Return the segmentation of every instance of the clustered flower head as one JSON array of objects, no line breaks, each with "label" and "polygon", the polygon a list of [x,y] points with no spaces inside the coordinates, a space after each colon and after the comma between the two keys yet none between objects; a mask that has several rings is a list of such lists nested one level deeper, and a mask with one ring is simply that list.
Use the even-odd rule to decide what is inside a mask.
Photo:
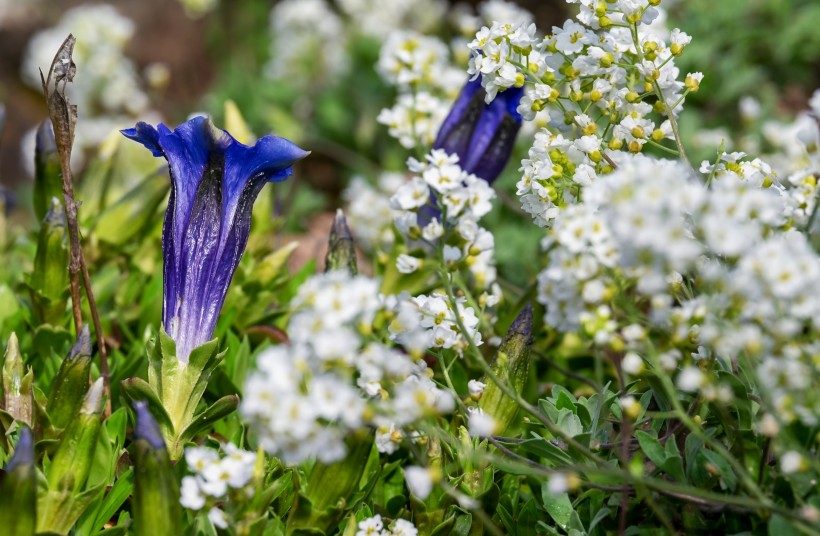
[{"label": "clustered flower head", "polygon": [[446,294],[439,292],[428,295],[422,295],[398,301],[394,320],[390,325],[390,331],[394,339],[408,348],[420,352],[430,348],[452,349],[461,355],[469,346],[469,339],[477,346],[482,344],[482,337],[479,328],[479,320],[473,307],[465,305],[465,298],[457,298],[455,310]]},{"label": "clustered flower head", "polygon": [[411,522],[401,519],[396,519],[387,529],[381,515],[377,514],[369,518],[364,519],[358,523],[358,530],[355,536],[415,536],[419,533],[415,526]]},{"label": "clustered flower head", "polygon": [[342,20],[331,8],[326,0],[284,0],[273,5],[270,15],[271,53],[269,62],[266,67],[266,73],[272,80],[286,80],[292,85],[302,82],[316,83],[320,81],[331,83],[347,71],[349,62],[348,56],[345,52],[346,38]]},{"label": "clustered flower head", "polygon": [[388,84],[396,86],[399,91],[396,103],[393,107],[383,109],[377,118],[378,122],[387,126],[389,134],[400,141],[403,147],[410,149],[418,146],[429,147],[434,141],[440,125],[448,112],[448,99],[456,94],[463,81],[463,73],[451,64],[449,50],[443,42],[435,37],[424,35],[414,31],[407,30],[394,32],[382,46],[376,69]]},{"label": "clustered flower head", "polygon": [[[619,291],[646,308],[645,317],[636,320],[657,333],[664,333],[671,346],[656,356],[659,366],[673,373],[679,368],[678,387],[685,391],[699,391],[709,398],[731,397],[710,374],[686,364],[715,359],[727,362],[743,356],[758,363],[759,380],[784,420],[798,419],[813,426],[820,407],[820,399],[809,387],[816,342],[801,336],[819,327],[820,304],[812,298],[820,291],[820,259],[801,232],[785,228],[790,201],[773,183],[745,178],[742,172],[716,173],[709,188],[682,163],[637,156],[619,158],[617,170],[596,180],[584,190],[582,201],[563,210],[544,245],[548,248],[548,267],[538,276],[539,300],[546,306],[546,323],[563,332],[581,331],[597,344],[616,348],[627,347],[640,348],[646,332],[633,326],[634,315],[613,308],[614,297]],[[767,166],[753,163],[732,168],[756,176]]]},{"label": "clustered flower head", "polygon": [[343,197],[348,204],[345,213],[350,224],[356,231],[356,241],[358,245],[368,250],[379,248],[389,250],[394,242],[393,222],[396,210],[391,207],[390,198],[406,181],[404,174],[395,172],[385,172],[379,175],[376,185],[371,185],[365,178],[358,176],[354,177],[343,193]]},{"label": "clustered flower head", "polygon": [[774,152],[765,155],[765,159],[771,166],[777,176],[781,178],[781,183],[791,201],[791,206],[787,215],[795,225],[802,228],[808,224],[817,202],[817,189],[820,176],[820,90],[816,90],[809,102],[810,109],[799,113],[793,121],[788,123],[771,120],[765,122],[762,127],[762,141],[773,148]]},{"label": "clustered flower head", "polygon": [[254,494],[250,484],[254,474],[254,468],[257,457],[254,453],[240,449],[230,443],[226,443],[221,446],[225,456],[221,457],[217,450],[206,447],[190,447],[185,450],[185,458],[188,468],[193,474],[182,478],[180,501],[184,507],[193,510],[209,509],[208,516],[212,523],[219,528],[226,528],[230,521],[224,509],[219,507],[226,501],[247,501]]},{"label": "clustered flower head", "polygon": [[468,72],[484,86],[488,103],[512,91],[525,91],[516,110],[527,121],[541,114],[549,126],[540,130],[526,160],[522,162],[523,176],[517,187],[524,208],[539,225],[546,226],[555,218],[560,208],[577,200],[580,190],[598,176],[612,171],[612,154],[621,151],[640,153],[646,145],[662,145],[674,137],[674,121],[686,95],[696,90],[702,75],[694,73],[681,82],[674,61],[691,39],[684,33],[674,29],[670,34],[652,26],[660,11],[648,1],[627,0],[608,3],[582,2],[580,15],[542,39],[531,22],[497,21],[479,30],[470,46],[473,53]]},{"label": "clustered flower head", "polygon": [[[495,198],[495,192],[487,182],[463,170],[459,164],[459,156],[434,148],[422,162],[412,158],[408,162],[409,169],[418,175],[402,185],[390,199],[391,206],[395,211],[395,226],[410,240],[424,239],[429,245],[443,239],[443,261],[448,264],[465,263],[475,278],[477,289],[490,288],[496,280],[496,274],[493,257],[494,239],[492,234],[478,225],[478,220],[492,209],[491,201]],[[418,266],[409,265],[408,271],[414,271]],[[406,267],[409,259],[403,259]]]},{"label": "clustered flower head", "polygon": [[264,449],[291,464],[313,457],[326,464],[341,459],[346,455],[345,437],[364,428],[376,428],[379,451],[394,452],[403,439],[413,432],[413,424],[420,419],[451,412],[455,402],[449,393],[437,387],[423,360],[414,360],[399,350],[374,338],[373,323],[385,310],[378,291],[378,281],[362,276],[353,276],[344,271],[334,271],[312,277],[304,283],[292,303],[294,313],[288,325],[290,344],[269,348],[258,357],[258,370],[247,380],[240,412],[252,425]]}]

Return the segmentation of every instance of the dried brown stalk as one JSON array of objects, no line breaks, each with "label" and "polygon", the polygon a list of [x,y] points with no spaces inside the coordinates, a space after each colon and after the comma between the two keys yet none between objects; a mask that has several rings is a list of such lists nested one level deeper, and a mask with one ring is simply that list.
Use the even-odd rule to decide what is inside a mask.
[{"label": "dried brown stalk", "polygon": [[76,38],[70,33],[57,52],[51,65],[46,78],[40,69],[41,80],[50,118],[53,126],[57,150],[59,155],[63,182],[63,197],[69,237],[69,268],[71,298],[75,329],[79,334],[83,324],[81,308],[81,300],[79,278],[83,276],[83,285],[88,300],[97,339],[100,358],[100,368],[103,379],[106,401],[105,416],[110,415],[110,376],[105,345],[98,313],[81,245],[77,213],[79,204],[74,200],[73,181],[70,166],[71,153],[77,119],[77,106],[71,104],[65,94],[66,85],[73,81],[77,69],[72,57]]}]

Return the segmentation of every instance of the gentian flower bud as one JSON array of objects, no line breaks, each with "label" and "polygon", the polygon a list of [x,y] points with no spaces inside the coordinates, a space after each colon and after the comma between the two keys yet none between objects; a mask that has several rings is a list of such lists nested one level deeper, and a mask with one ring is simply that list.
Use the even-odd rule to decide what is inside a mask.
[{"label": "gentian flower bud", "polygon": [[64,315],[66,303],[66,289],[69,283],[69,276],[66,269],[69,259],[69,254],[66,227],[66,219],[62,204],[56,197],[52,197],[50,207],[43,221],[39,232],[33,270],[28,285],[37,317],[42,322],[56,325],[60,323]]},{"label": "gentian flower bud", "polygon": [[102,493],[102,487],[98,485],[89,485],[88,480],[95,460],[94,456],[102,424],[102,412],[104,400],[102,378],[98,378],[92,385],[86,394],[78,411],[65,431],[49,466],[46,471],[46,485],[38,497],[37,533],[68,534],[83,512],[85,501]]},{"label": "gentian flower bud", "polygon": [[52,385],[47,407],[49,420],[56,429],[64,429],[76,414],[89,388],[89,375],[92,362],[91,355],[91,342],[88,324],[85,324],[80,333],[68,356],[64,359]]},{"label": "gentian flower bud", "polygon": [[229,285],[248,240],[253,204],[265,183],[282,181],[292,173],[292,164],[309,154],[289,141],[275,136],[264,136],[252,147],[241,144],[225,131],[217,128],[206,117],[195,117],[172,131],[162,124],[156,128],[145,123],[138,123],[135,128],[121,131],[125,136],[141,143],[156,156],[164,156],[170,165],[172,187],[163,229],[164,282],[163,327],[175,342],[178,360],[186,364],[192,351],[211,339]]},{"label": "gentian flower bud", "polygon": [[132,511],[135,533],[139,536],[157,536],[161,534],[182,534],[182,514],[179,498],[179,483],[169,457],[159,426],[149,411],[147,403],[139,401],[133,404],[136,420],[134,430],[135,439],[132,445],[132,458],[134,462],[134,482]]},{"label": "gentian flower bud", "polygon": [[[532,306],[528,303],[513,322],[499,347],[494,361],[491,365],[494,373],[503,380],[507,380],[515,391],[520,392],[525,386],[529,373],[529,359],[532,342],[532,329],[533,323]],[[513,426],[518,409],[518,403],[503,392],[498,385],[489,380],[479,403],[479,407],[494,419],[500,428],[495,432],[499,435],[506,435]]]},{"label": "gentian flower bud", "polygon": [[336,213],[329,237],[328,245],[328,249],[325,260],[325,271],[338,270],[347,270],[353,275],[357,274],[357,261],[354,241],[345,217],[343,212],[340,208]]},{"label": "gentian flower bud", "polygon": [[33,394],[33,372],[30,368],[25,372],[25,366],[19,348],[19,343],[15,333],[11,333],[5,353],[2,368],[3,408],[14,418],[31,426],[33,421],[33,409],[34,405]]},{"label": "gentian flower bud", "polygon": [[479,78],[468,82],[462,90],[441,127],[434,144],[433,149],[444,149],[448,154],[458,154],[462,169],[492,183],[501,172],[509,160],[517,135],[522,123],[522,116],[516,111],[524,89],[512,87],[498,94],[490,104],[485,103],[485,91]]},{"label": "gentian flower bud", "polygon": [[31,429],[22,425],[13,455],[5,468],[5,475],[0,482],[0,525],[3,529],[3,534],[20,535],[35,535],[36,524],[37,475],[34,461],[34,441]]},{"label": "gentian flower bud", "polygon": [[37,129],[35,141],[35,173],[33,189],[33,204],[36,218],[41,222],[51,208],[52,198],[62,199],[62,178],[59,157],[52,125],[50,119],[45,119]]}]

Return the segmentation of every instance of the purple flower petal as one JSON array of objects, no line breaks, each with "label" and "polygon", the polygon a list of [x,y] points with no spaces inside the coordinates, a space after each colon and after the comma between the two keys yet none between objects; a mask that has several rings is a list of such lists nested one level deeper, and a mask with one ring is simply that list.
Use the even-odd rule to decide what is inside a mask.
[{"label": "purple flower petal", "polygon": [[211,338],[232,277],[247,244],[253,203],[266,182],[285,180],[291,173],[293,163],[309,154],[289,141],[275,136],[265,136],[253,146],[244,145],[203,117],[195,117],[171,131],[161,123],[157,129],[143,123],[122,133],[143,144],[156,156],[163,156],[168,160],[172,179],[172,189],[163,229],[164,282],[163,325],[166,331],[176,342],[178,359],[186,363],[191,351]]}]

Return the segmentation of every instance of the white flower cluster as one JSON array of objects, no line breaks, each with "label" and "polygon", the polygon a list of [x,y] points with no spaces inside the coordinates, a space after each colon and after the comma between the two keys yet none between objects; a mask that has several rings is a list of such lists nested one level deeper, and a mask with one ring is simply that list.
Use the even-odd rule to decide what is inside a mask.
[{"label": "white flower cluster", "polygon": [[133,125],[133,116],[144,114],[149,105],[148,97],[140,88],[140,81],[134,64],[125,54],[124,50],[135,31],[133,22],[118,12],[114,7],[104,4],[95,5],[84,4],[66,11],[59,23],[55,27],[41,31],[34,35],[27,45],[22,62],[21,73],[22,79],[31,87],[41,91],[40,68],[46,73],[58,49],[69,33],[79,36],[73,52],[73,58],[78,67],[78,74],[69,88],[69,96],[73,104],[77,105],[83,119],[78,124],[75,136],[75,148],[79,151],[96,146],[113,131]]},{"label": "white flower cluster", "polygon": [[465,305],[465,298],[457,298],[456,309],[454,309],[449,299],[442,293],[435,293],[429,296],[423,295],[398,301],[395,309],[396,313],[390,328],[392,338],[412,351],[420,352],[428,348],[438,348],[453,349],[460,354],[469,347],[468,337],[477,346],[482,344],[482,337],[478,328],[479,320],[473,307]]},{"label": "white flower cluster", "polygon": [[262,447],[269,453],[281,456],[286,463],[293,464],[313,457],[326,464],[341,459],[346,455],[344,440],[347,435],[365,427],[377,428],[377,445],[382,452],[393,452],[418,419],[452,411],[454,404],[453,396],[437,387],[423,361],[415,361],[403,353],[364,335],[373,332],[373,319],[383,309],[377,281],[363,276],[352,276],[343,270],[314,276],[303,284],[292,304],[294,313],[288,325],[289,344],[268,349],[259,356],[258,369],[246,382],[240,413],[255,429]]},{"label": "white flower cluster", "polygon": [[385,528],[381,515],[377,514],[375,516],[364,519],[358,523],[358,530],[355,536],[416,536],[418,531],[413,523],[402,519],[396,519],[389,528]]},{"label": "white flower cluster", "polygon": [[447,3],[442,0],[392,0],[388,5],[381,0],[337,0],[336,3],[342,12],[346,14],[361,33],[384,40],[396,32],[409,29],[417,31],[429,31],[437,27],[447,11]]},{"label": "white flower cluster", "polygon": [[[801,342],[801,335],[820,326],[820,301],[813,298],[820,293],[820,259],[801,232],[783,230],[790,201],[770,182],[758,180],[769,168],[761,162],[729,163],[727,171],[715,174],[710,188],[705,186],[680,162],[625,155],[617,161],[618,169],[592,183],[584,191],[583,201],[562,211],[544,245],[550,250],[548,266],[539,276],[539,301],[546,306],[546,323],[563,332],[580,330],[600,345],[640,339],[643,331],[621,324],[631,320],[630,311],[613,310],[614,297],[619,291],[643,308],[649,328],[668,331],[672,341],[695,341],[701,348],[696,359],[712,356],[728,360],[745,356],[759,361],[759,380],[785,419],[798,418],[811,425],[820,409],[820,398],[809,389],[811,376],[818,374],[812,356],[817,355],[813,341]],[[698,376],[697,383],[691,369],[678,383],[688,389],[709,387],[709,377]],[[660,359],[662,366],[674,371],[682,357],[676,349]]]},{"label": "white flower cluster", "polygon": [[[481,78],[489,102],[501,91],[514,87],[525,87],[517,112],[526,120],[548,121],[550,125],[539,132],[526,160],[522,162],[523,177],[517,186],[524,210],[532,215],[537,225],[548,226],[561,208],[576,201],[581,190],[598,176],[612,171],[612,154],[623,151],[639,154],[647,144],[661,145],[674,138],[675,118],[687,94],[698,89],[702,75],[694,72],[681,81],[674,60],[692,39],[677,28],[669,34],[655,23],[662,12],[647,0],[620,0],[606,3],[580,0],[581,10],[577,20],[569,20],[561,27],[554,27],[551,35],[541,39],[531,22],[496,21],[480,29],[469,46],[472,52],[468,73]],[[667,118],[653,116],[659,113],[667,114]]]},{"label": "white flower cluster", "polygon": [[208,517],[215,526],[224,529],[228,526],[229,518],[224,510],[216,506],[217,502],[224,503],[225,499],[234,498],[239,501],[245,501],[254,493],[249,485],[253,476],[257,454],[237,448],[234,444],[227,443],[221,446],[226,455],[221,458],[217,450],[205,447],[190,447],[185,449],[185,458],[187,466],[194,475],[182,477],[180,501],[183,507],[193,510],[200,510],[209,506]]},{"label": "white flower cluster", "polygon": [[391,207],[390,198],[406,181],[404,174],[392,172],[384,172],[379,177],[375,187],[363,178],[359,176],[354,177],[342,194],[344,199],[348,204],[345,212],[349,223],[356,231],[356,240],[358,245],[369,250],[379,247],[387,249],[394,243],[394,235],[392,226],[396,211]]},{"label": "white flower cluster", "polygon": [[820,90],[816,90],[809,102],[810,110],[799,113],[792,123],[768,121],[761,127],[765,143],[773,147],[774,152],[765,156],[779,176],[792,203],[792,211],[788,216],[801,228],[807,225],[816,205],[818,180],[820,176]]},{"label": "white flower cluster", "polygon": [[428,147],[434,142],[439,127],[448,112],[450,99],[454,97],[464,82],[463,72],[451,65],[447,46],[436,37],[426,36],[414,31],[405,30],[392,33],[381,48],[377,69],[386,82],[397,87],[399,94],[393,107],[383,109],[377,118],[378,122],[388,126],[388,133],[399,140],[403,147],[410,149],[417,146]]},{"label": "white flower cluster", "polygon": [[421,91],[414,94],[410,93],[400,94],[393,107],[382,109],[377,117],[378,122],[388,127],[388,133],[399,141],[404,148],[411,149],[417,146],[425,147],[432,145],[435,140],[438,130],[448,111],[446,102],[426,91]]},{"label": "white flower cluster", "polygon": [[[493,234],[478,225],[478,220],[491,210],[495,192],[487,182],[465,171],[458,165],[459,159],[457,155],[450,155],[442,150],[433,150],[422,162],[410,157],[408,164],[409,169],[418,175],[402,185],[390,199],[391,206],[397,211],[395,221],[397,228],[412,240],[423,239],[429,246],[444,240],[443,255],[445,264],[465,263],[475,279],[477,288],[482,289],[490,288],[497,279],[493,256],[494,240]],[[408,264],[409,259],[403,258],[403,265],[409,269],[401,271],[414,271],[418,266]]]},{"label": "white flower cluster", "polygon": [[325,0],[284,0],[274,4],[270,14],[271,58],[266,68],[267,75],[274,80],[286,80],[291,84],[305,83],[332,82],[347,71],[349,62],[345,47],[345,35],[343,21],[330,7]]},{"label": "white flower cluster", "polygon": [[463,72],[449,64],[449,51],[446,45],[438,38],[411,31],[399,31],[391,34],[381,48],[377,70],[388,83],[404,90],[416,87],[429,87],[443,90],[451,93],[461,87],[464,81]]}]

